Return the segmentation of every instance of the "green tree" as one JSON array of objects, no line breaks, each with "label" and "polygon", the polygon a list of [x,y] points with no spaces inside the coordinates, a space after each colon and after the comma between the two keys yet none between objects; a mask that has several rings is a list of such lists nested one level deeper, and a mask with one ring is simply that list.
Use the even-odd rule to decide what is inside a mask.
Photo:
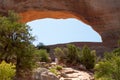
[{"label": "green tree", "polygon": [[32,44],[31,43],[34,39],[29,32],[31,30],[30,27],[25,24],[19,22],[19,16],[15,13],[13,11],[9,11],[8,14],[7,18],[6,16],[4,16],[0,17],[0,59],[2,60],[6,60],[4,61],[9,62],[13,60],[13,58],[16,64],[16,67],[17,71],[15,72],[19,72],[20,70],[18,69],[31,69],[32,58],[33,54],[32,54],[34,50],[33,48],[34,48]]},{"label": "green tree", "polygon": [[49,47],[44,45],[44,44],[40,42],[36,47],[36,48],[40,50],[41,49],[46,49],[49,54],[50,48]]}]

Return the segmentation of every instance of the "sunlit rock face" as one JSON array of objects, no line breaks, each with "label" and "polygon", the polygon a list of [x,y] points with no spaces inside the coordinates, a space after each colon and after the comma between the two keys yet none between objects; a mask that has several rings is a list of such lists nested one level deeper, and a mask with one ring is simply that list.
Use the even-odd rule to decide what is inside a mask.
[{"label": "sunlit rock face", "polygon": [[81,20],[86,23],[90,25],[101,35],[103,40],[103,44],[109,47],[114,47],[118,39],[120,39],[120,0],[0,0],[0,13],[4,15],[8,15],[6,14],[8,10],[14,10],[19,13],[22,18],[21,21],[25,23],[32,20],[49,17],[50,18],[76,18]]}]

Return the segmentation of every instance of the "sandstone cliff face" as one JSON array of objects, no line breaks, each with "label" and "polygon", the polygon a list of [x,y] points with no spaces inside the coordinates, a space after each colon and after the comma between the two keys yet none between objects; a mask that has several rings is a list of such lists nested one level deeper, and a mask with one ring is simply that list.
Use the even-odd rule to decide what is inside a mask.
[{"label": "sandstone cliff face", "polygon": [[49,17],[54,18],[76,18],[81,20],[86,23],[90,25],[101,35],[103,40],[103,44],[107,46],[111,46],[114,47],[116,43],[117,40],[120,39],[120,0],[0,0],[0,13],[6,15],[7,11],[10,10],[14,10],[19,13],[22,17],[22,22],[27,22],[36,19]]}]

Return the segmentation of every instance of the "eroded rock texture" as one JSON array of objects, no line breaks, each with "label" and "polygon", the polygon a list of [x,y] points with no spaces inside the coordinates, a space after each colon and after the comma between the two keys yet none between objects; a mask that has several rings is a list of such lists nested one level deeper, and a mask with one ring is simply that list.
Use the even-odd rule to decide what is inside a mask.
[{"label": "eroded rock texture", "polygon": [[6,15],[7,11],[10,10],[14,10],[19,13],[22,17],[22,22],[26,22],[37,19],[49,17],[54,18],[71,18],[71,17],[79,19],[86,23],[90,25],[102,36],[103,42],[104,45],[109,47],[113,47],[118,43],[116,43],[119,38],[120,40],[120,0],[0,0],[0,13]]}]

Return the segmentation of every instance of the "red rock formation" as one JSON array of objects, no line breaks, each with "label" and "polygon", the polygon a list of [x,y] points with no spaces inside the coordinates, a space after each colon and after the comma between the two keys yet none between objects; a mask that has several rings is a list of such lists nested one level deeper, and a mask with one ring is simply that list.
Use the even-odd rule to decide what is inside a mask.
[{"label": "red rock formation", "polygon": [[[21,17],[22,16],[21,22],[25,22],[25,23],[29,21],[36,20],[34,19],[38,19],[41,18],[39,19],[44,18],[59,18],[57,19],[64,18],[62,19],[71,18],[75,18],[81,20],[86,23],[88,22],[81,16],[79,17],[74,14],[75,13],[64,11],[41,11],[33,10],[29,10],[31,11],[27,11],[25,12],[19,13]],[[23,17],[26,16],[25,18]],[[36,16],[36,14],[37,14],[37,15]]]},{"label": "red rock formation", "polygon": [[0,13],[7,15],[6,14],[8,10],[14,10],[19,13],[22,17],[21,21],[23,22],[27,22],[35,19],[46,18],[46,17],[53,18],[75,18],[79,19],[88,24],[92,26],[94,30],[96,30],[102,37],[104,45],[108,46],[109,47],[114,47],[116,43],[117,40],[120,39],[120,0],[0,0]]}]

